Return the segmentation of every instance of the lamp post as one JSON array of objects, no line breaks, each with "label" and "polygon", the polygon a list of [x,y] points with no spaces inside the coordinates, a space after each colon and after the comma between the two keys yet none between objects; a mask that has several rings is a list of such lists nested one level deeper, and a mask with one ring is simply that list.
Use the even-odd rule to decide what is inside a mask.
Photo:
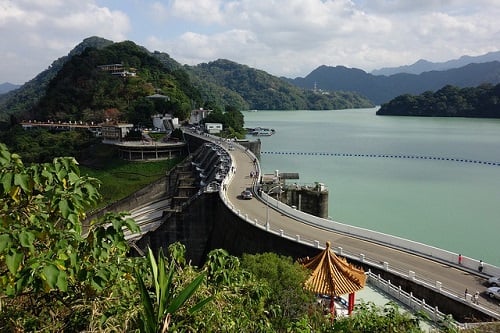
[{"label": "lamp post", "polygon": [[281,185],[278,185],[273,187],[267,191],[266,202],[266,230],[269,230],[269,196],[272,191],[277,188],[280,188],[280,192],[281,190]]}]

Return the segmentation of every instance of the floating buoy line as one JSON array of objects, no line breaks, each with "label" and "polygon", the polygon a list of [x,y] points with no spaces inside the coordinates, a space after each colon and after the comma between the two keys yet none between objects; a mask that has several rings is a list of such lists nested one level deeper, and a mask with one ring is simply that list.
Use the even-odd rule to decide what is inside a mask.
[{"label": "floating buoy line", "polygon": [[452,161],[451,162],[469,163],[496,166],[500,166],[500,162],[488,161],[474,160],[470,159],[458,158],[435,156],[412,155],[386,154],[375,154],[353,153],[345,153],[323,152],[305,152],[283,151],[264,151],[260,154],[275,155],[292,155],[315,156],[323,156],[346,157],[376,158],[410,159],[425,160]]}]

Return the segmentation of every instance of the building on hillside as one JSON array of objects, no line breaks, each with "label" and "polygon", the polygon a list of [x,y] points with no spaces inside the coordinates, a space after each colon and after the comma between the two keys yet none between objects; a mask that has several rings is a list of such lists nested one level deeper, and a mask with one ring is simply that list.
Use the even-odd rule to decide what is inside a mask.
[{"label": "building on hillside", "polygon": [[98,66],[99,69],[103,71],[110,72],[116,72],[123,71],[124,69],[124,65],[121,63],[117,63],[113,64],[109,64],[103,65]]},{"label": "building on hillside", "polygon": [[205,131],[210,134],[217,134],[221,132],[223,128],[223,125],[220,123],[205,123]]},{"label": "building on hillside", "polygon": [[121,142],[134,126],[133,124],[115,123],[103,123],[101,126],[101,134],[103,139],[103,143],[114,143]]},{"label": "building on hillside", "polygon": [[213,110],[206,110],[202,108],[198,108],[200,109],[195,109],[191,111],[190,119],[189,120],[189,124],[193,125],[198,124],[209,115],[212,111]]},{"label": "building on hillside", "polygon": [[113,75],[125,77],[135,77],[136,75],[136,69],[134,68],[130,68],[126,69],[123,63],[114,63],[116,64],[111,64],[101,65],[97,67],[102,71],[109,72]]}]

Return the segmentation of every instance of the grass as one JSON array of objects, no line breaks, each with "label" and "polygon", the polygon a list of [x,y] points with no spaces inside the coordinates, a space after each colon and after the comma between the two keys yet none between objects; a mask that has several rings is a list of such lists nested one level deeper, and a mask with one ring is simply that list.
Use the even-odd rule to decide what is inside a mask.
[{"label": "grass", "polygon": [[99,179],[101,182],[100,192],[102,196],[102,201],[96,208],[102,207],[124,198],[147,185],[159,179],[182,160],[180,158],[169,160],[145,162],[131,162],[120,159],[112,146],[99,144],[91,149],[90,157],[81,162],[80,171],[82,176],[88,176]]}]

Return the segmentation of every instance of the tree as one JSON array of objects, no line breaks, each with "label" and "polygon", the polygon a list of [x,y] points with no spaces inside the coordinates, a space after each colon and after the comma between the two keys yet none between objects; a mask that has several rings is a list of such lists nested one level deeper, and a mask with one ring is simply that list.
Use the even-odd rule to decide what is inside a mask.
[{"label": "tree", "polygon": [[299,264],[292,261],[291,257],[280,256],[274,253],[264,253],[255,255],[243,255],[242,262],[243,268],[254,274],[257,278],[265,281],[269,284],[271,291],[268,304],[272,304],[274,325],[281,326],[285,326],[308,315],[309,305],[313,303],[314,295],[303,288],[303,284],[307,277],[309,272]]},{"label": "tree", "polygon": [[[134,259],[126,257],[128,247],[124,236],[123,227],[137,233],[138,228],[134,221],[121,214],[107,214],[100,219],[91,221],[84,230],[82,221],[86,218],[85,211],[99,200],[98,180],[80,176],[75,158],[56,158],[50,163],[25,166],[19,156],[8,151],[5,145],[0,144],[0,297],[6,298],[8,312],[0,312],[1,331],[28,330],[42,330],[46,327],[57,327],[72,331],[81,330],[91,322],[92,305],[87,302],[106,299],[113,295],[119,298],[135,288],[131,278]],[[94,305],[94,310],[100,306]]]}]

